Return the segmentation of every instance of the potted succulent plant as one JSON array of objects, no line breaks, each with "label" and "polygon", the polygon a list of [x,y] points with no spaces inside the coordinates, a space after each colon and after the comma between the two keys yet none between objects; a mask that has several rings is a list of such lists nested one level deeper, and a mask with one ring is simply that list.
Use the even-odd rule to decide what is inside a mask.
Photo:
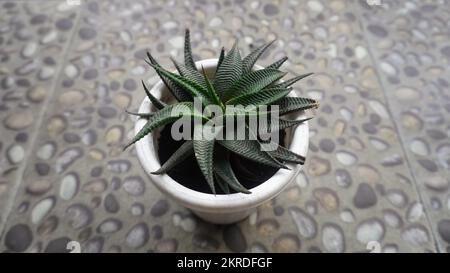
[{"label": "potted succulent plant", "polygon": [[[194,62],[191,51],[189,30],[185,30],[184,65],[173,60],[178,73],[169,71],[161,67],[151,54],[147,54],[149,59],[147,63],[154,69],[161,79],[150,91],[142,81],[147,96],[142,103],[137,113],[130,113],[138,116],[135,125],[135,136],[125,149],[135,143],[140,162],[154,184],[164,193],[191,210],[200,217],[210,222],[224,224],[238,221],[246,217],[257,206],[273,198],[295,178],[304,162],[308,146],[308,125],[305,110],[319,107],[317,101],[309,98],[301,98],[291,92],[291,85],[310,74],[301,75],[285,81],[280,80],[286,74],[278,69],[288,59],[285,57],[264,68],[254,65],[258,59],[273,42],[261,46],[252,51],[248,56],[241,58],[237,43],[226,53],[222,47],[219,59],[210,59]],[[252,118],[259,118],[256,128],[251,122]],[[180,133],[184,138],[174,137],[174,133]],[[277,142],[267,137],[268,133],[277,140]],[[240,129],[244,133],[237,138]],[[211,133],[207,138],[205,132]]]}]

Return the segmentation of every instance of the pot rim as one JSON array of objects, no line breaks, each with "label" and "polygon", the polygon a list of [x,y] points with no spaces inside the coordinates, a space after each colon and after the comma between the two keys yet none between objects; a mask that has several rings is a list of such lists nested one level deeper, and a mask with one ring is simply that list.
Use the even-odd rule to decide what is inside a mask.
[{"label": "pot rim", "polygon": [[[207,212],[227,213],[255,207],[268,200],[274,197],[284,189],[289,183],[293,181],[302,168],[300,164],[286,163],[290,170],[282,169],[278,170],[273,176],[264,182],[250,190],[250,194],[239,193],[225,194],[219,194],[215,195],[196,191],[182,185],[166,174],[156,175],[150,173],[161,167],[156,150],[154,148],[154,139],[153,134],[147,135],[137,142],[135,146],[139,160],[142,166],[151,180],[159,190],[175,199],[183,205],[189,208],[200,211]],[[309,137],[308,122],[306,121],[297,126],[293,131],[289,147],[289,149],[303,156],[306,156],[309,142]],[[200,70],[202,65],[206,70],[215,68],[219,59],[206,59],[196,62],[196,66]],[[160,79],[150,91],[155,97],[161,98],[162,92],[165,88],[163,83]],[[148,113],[151,109],[151,103],[146,96],[139,108],[139,113]],[[134,133],[137,134],[146,123],[146,119],[138,117],[135,123]],[[295,119],[301,119],[306,117],[303,110]],[[263,67],[255,65],[256,70]]]}]

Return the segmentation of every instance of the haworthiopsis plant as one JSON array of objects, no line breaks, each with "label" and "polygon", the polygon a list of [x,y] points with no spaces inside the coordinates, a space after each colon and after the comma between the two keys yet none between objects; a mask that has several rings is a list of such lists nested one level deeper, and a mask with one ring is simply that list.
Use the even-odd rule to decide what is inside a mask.
[{"label": "haworthiopsis plant", "polygon": [[[255,63],[273,41],[258,47],[242,59],[236,42],[227,53],[222,47],[214,75],[209,77],[203,68],[198,69],[193,59],[191,50],[189,29],[185,31],[184,64],[173,61],[179,74],[171,72],[163,68],[149,52],[147,62],[157,73],[177,102],[171,104],[167,104],[153,96],[143,82],[144,89],[149,99],[157,111],[149,113],[136,113],[142,118],[148,118],[147,123],[125,148],[133,144],[159,127],[170,124],[182,118],[191,118],[201,121],[194,124],[194,137],[185,141],[154,174],[164,174],[194,153],[199,167],[213,193],[216,193],[216,184],[226,193],[230,193],[230,188],[237,192],[250,193],[238,180],[231,166],[229,158],[232,153],[262,164],[279,168],[286,168],[285,163],[303,164],[305,158],[276,143],[275,149],[267,151],[261,148],[268,140],[262,140],[259,136],[280,131],[297,125],[308,119],[290,119],[283,117],[290,113],[318,107],[318,102],[309,98],[288,96],[294,83],[312,74],[303,74],[285,81],[280,79],[287,74],[279,70],[282,64],[286,61],[287,57],[278,60],[266,67],[258,70],[254,69]],[[212,120],[229,119],[242,120],[242,115],[246,118],[253,116],[270,116],[275,114],[279,117],[278,122],[255,128],[250,128],[245,120],[246,139],[226,139],[196,137],[197,127],[207,127]],[[219,115],[206,111],[198,111],[194,105],[194,100],[201,101],[202,107],[214,106],[222,110],[223,114]],[[241,111],[228,112],[228,109],[238,105],[246,108]],[[227,125],[216,128],[215,133],[222,131],[227,131]],[[222,124],[231,124],[224,121]],[[248,136],[258,136],[252,138]]]}]

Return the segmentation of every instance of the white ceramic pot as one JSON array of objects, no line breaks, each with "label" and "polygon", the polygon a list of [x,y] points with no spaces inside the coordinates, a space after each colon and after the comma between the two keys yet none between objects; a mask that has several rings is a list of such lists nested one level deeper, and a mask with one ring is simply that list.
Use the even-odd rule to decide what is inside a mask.
[{"label": "white ceramic pot", "polygon": [[[301,169],[301,165],[288,163],[289,170],[281,169],[275,173],[272,177],[258,186],[250,189],[251,194],[235,193],[226,195],[224,194],[215,195],[198,192],[183,186],[166,174],[160,175],[154,175],[150,173],[162,167],[157,152],[159,131],[156,131],[152,134],[146,136],[136,143],[137,154],[141,164],[150,178],[150,179],[159,190],[183,206],[188,208],[201,218],[209,222],[220,224],[227,224],[242,220],[248,216],[256,207],[278,195],[285,187],[293,181]],[[285,141],[291,150],[305,157],[307,152],[309,136],[308,123],[304,122],[287,132]],[[171,95],[161,80],[149,91],[156,97],[164,101],[170,101]],[[203,66],[209,75],[214,74],[218,59],[207,59],[195,63],[199,69]],[[139,113],[147,113],[155,110],[147,97],[143,101],[139,109]],[[146,119],[138,118],[135,124],[135,133],[137,134],[146,123]],[[298,119],[305,118],[304,112],[300,112],[290,118]],[[258,65],[255,69],[262,69]],[[291,96],[295,96],[293,91]]]}]

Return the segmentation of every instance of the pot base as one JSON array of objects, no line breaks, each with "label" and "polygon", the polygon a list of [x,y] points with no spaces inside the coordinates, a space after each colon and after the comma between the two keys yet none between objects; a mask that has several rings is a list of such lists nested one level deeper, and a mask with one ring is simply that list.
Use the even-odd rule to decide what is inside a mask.
[{"label": "pot base", "polygon": [[241,221],[245,219],[252,213],[257,209],[255,208],[251,209],[250,209],[238,212],[228,213],[210,213],[191,210],[193,213],[202,219],[208,222],[215,224],[230,224]]}]

